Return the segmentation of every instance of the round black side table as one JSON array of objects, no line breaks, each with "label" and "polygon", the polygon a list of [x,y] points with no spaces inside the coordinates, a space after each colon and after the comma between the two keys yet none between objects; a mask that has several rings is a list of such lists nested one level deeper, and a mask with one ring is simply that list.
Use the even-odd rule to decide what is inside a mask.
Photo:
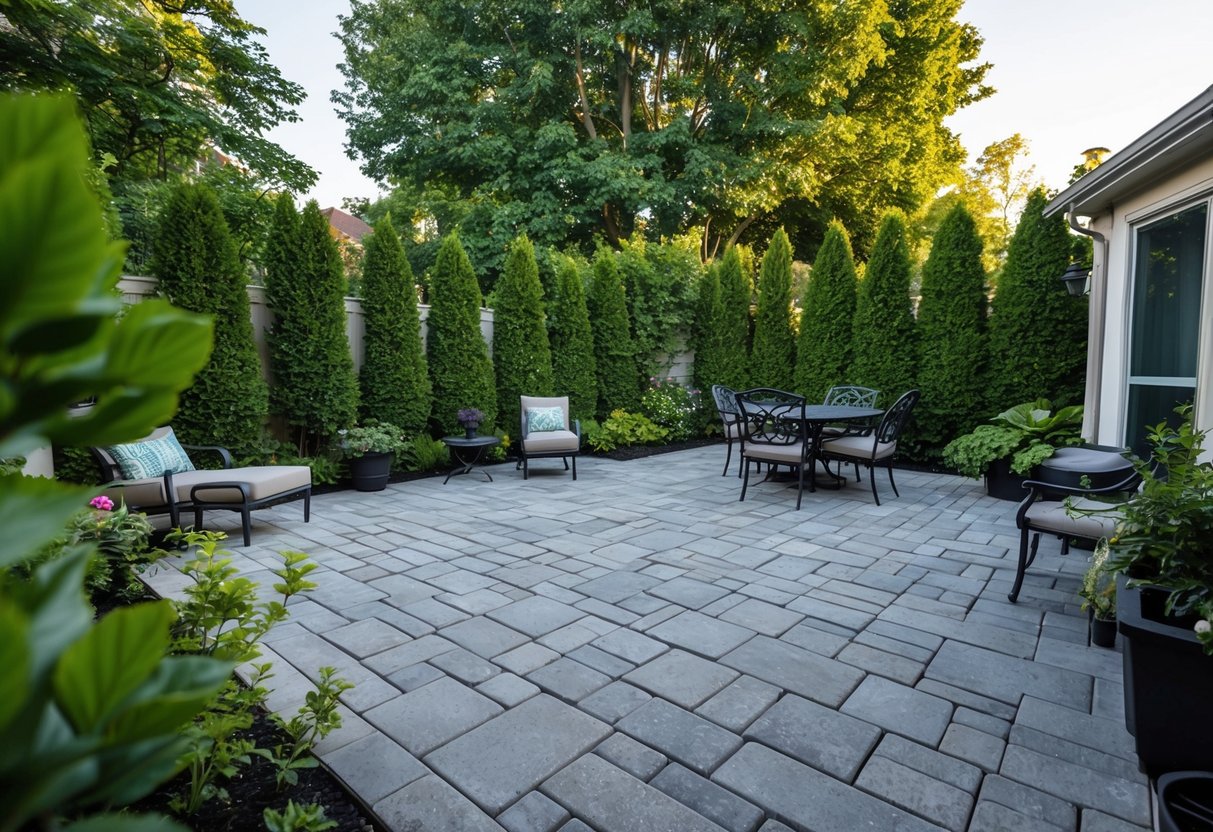
[{"label": "round black side table", "polygon": [[[447,445],[459,467],[452,469],[444,480],[444,486],[452,476],[467,474],[475,470],[486,450],[500,444],[500,439],[495,436],[479,436],[471,438],[460,436],[442,437],[442,442]],[[478,469],[489,481],[493,481],[491,475],[483,469]]]}]

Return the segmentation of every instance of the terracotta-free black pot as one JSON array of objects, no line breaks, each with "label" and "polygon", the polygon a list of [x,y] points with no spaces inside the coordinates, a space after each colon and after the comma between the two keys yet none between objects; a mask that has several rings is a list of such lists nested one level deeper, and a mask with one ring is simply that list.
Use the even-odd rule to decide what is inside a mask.
[{"label": "terracotta-free black pot", "polygon": [[392,457],[391,453],[367,453],[360,457],[351,458],[349,462],[353,484],[356,490],[366,492],[382,491],[387,485],[390,475]]},{"label": "terracotta-free black pot", "polygon": [[990,463],[986,470],[985,478],[988,495],[994,498],[1011,501],[1021,501],[1026,495],[1023,485],[1026,478],[1012,472],[1010,468],[1011,462],[1010,458],[1004,458]]},{"label": "terracotta-free black pot", "polygon": [[1117,622],[1116,618],[1104,619],[1093,617],[1090,623],[1091,643],[1095,646],[1110,648],[1114,647],[1117,633]]},{"label": "terracotta-free black pot", "polygon": [[1123,671],[1126,728],[1135,737],[1140,768],[1153,779],[1167,772],[1186,770],[1213,771],[1213,720],[1208,717],[1209,696],[1213,688],[1213,656],[1206,655],[1192,627],[1197,617],[1177,619],[1167,617],[1163,612],[1168,590],[1149,586],[1131,586],[1122,574],[1118,579],[1117,603],[1119,632],[1123,638]]}]

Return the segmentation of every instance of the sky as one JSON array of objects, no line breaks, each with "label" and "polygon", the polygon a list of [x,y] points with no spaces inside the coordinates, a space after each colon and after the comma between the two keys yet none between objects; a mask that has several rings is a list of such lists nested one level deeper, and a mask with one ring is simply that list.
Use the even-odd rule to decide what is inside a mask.
[{"label": "sky", "polygon": [[[1027,138],[1037,178],[1050,188],[1061,189],[1086,148],[1103,145],[1115,152],[1213,84],[1213,51],[1207,43],[1213,27],[1213,0],[966,0],[958,18],[976,26],[985,40],[981,59],[994,65],[986,79],[998,92],[948,119],[973,160],[985,146],[1018,132]],[[241,15],[268,31],[264,41],[270,57],[286,78],[302,85],[309,97],[298,109],[302,121],[277,127],[268,135],[319,172],[319,180],[307,197],[317,199],[322,207],[339,206],[344,196],[374,197],[382,190],[344,153],[345,129],[330,100],[330,92],[343,86],[341,46],[332,34],[338,29],[337,14],[349,12],[347,0],[238,0]]]}]

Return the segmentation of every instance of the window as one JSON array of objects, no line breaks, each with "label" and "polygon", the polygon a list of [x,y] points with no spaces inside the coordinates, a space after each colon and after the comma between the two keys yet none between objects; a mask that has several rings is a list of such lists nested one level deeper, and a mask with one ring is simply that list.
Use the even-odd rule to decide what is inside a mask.
[{"label": "window", "polygon": [[1163,421],[1176,422],[1174,407],[1195,399],[1199,348],[1201,298],[1206,256],[1207,204],[1202,204],[1137,229],[1130,328],[1128,395],[1125,443],[1145,459],[1150,450],[1146,438],[1147,428]]}]

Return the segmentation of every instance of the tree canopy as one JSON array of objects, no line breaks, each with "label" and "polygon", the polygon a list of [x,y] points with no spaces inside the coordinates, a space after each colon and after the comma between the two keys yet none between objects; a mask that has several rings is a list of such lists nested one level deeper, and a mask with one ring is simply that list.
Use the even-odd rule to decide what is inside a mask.
[{"label": "tree canopy", "polygon": [[493,0],[472,4],[435,0],[355,0],[341,24],[346,84],[333,98],[348,126],[349,146],[371,177],[423,192],[439,223],[459,223],[481,267],[499,268],[506,241],[523,229],[538,245],[571,242],[588,247],[597,233],[616,246],[642,224],[653,238],[701,228],[701,257],[706,260],[739,239],[767,238],[780,223],[819,238],[834,215],[863,237],[870,236],[872,219],[889,206],[916,209],[964,158],[959,142],[942,121],[961,107],[988,94],[977,31],[955,19],[962,0],[865,0],[844,3],[792,2],[760,5],[708,0],[689,12],[685,4],[666,1],[636,5],[587,0],[571,4]]},{"label": "tree canopy", "polygon": [[229,0],[72,0],[65,2],[10,0],[4,3],[0,31],[0,90],[71,90],[79,104],[94,151],[110,173],[134,180],[188,168],[208,146],[235,157],[264,183],[306,190],[315,180],[315,172],[264,135],[280,122],[298,120],[294,107],[304,99],[303,88],[283,78],[258,39],[265,31],[242,18]]}]

